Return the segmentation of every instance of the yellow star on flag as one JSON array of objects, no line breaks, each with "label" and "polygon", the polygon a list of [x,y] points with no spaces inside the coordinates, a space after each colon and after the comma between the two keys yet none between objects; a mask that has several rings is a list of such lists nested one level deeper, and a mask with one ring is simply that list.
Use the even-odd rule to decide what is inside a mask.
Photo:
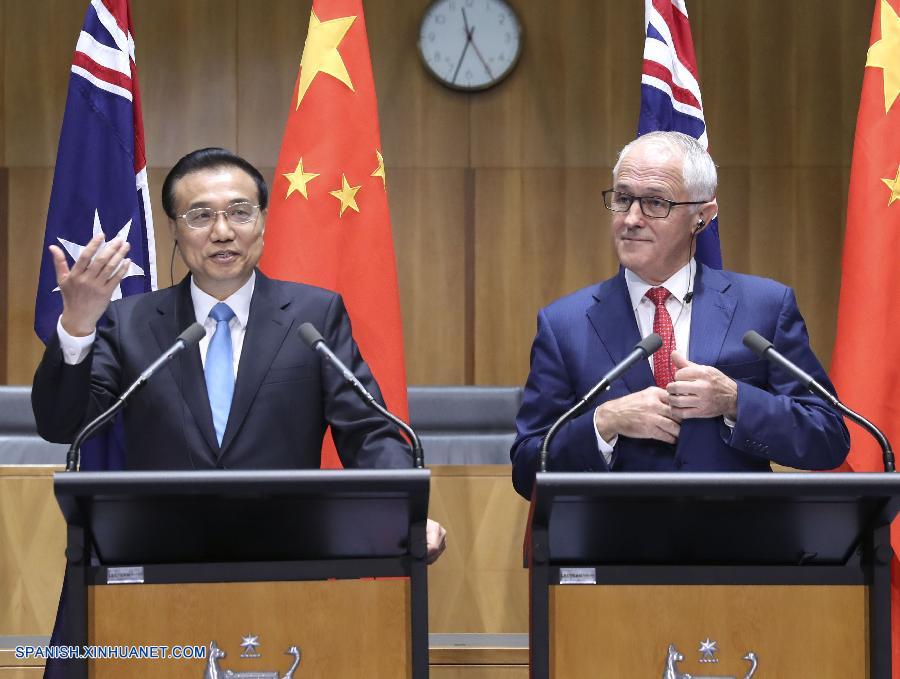
[{"label": "yellow star on flag", "polygon": [[359,213],[360,211],[356,202],[355,197],[361,186],[351,187],[348,182],[346,177],[342,172],[342,188],[328,193],[333,196],[341,202],[340,213],[341,218],[347,206]]},{"label": "yellow star on flag", "polygon": [[896,177],[893,180],[884,178],[880,180],[892,190],[889,198],[889,206],[894,202],[900,198],[900,165],[898,165],[898,169]]},{"label": "yellow star on flag", "polygon": [[298,192],[306,199],[308,199],[307,189],[306,184],[320,175],[315,173],[310,173],[304,172],[302,156],[297,164],[296,169],[290,173],[284,173],[283,176],[288,179],[290,184],[285,198],[287,199],[294,191]]},{"label": "yellow star on flag", "polygon": [[311,14],[307,37],[301,60],[297,102],[295,110],[299,108],[301,102],[316,75],[320,72],[330,75],[346,85],[350,90],[355,91],[348,72],[337,48],[355,20],[356,16],[339,18],[321,22],[313,11]]},{"label": "yellow star on flag", "polygon": [[866,67],[883,68],[885,112],[889,110],[900,93],[900,19],[887,0],[881,0],[880,11],[881,39],[872,44],[869,49],[867,55]]},{"label": "yellow star on flag", "polygon": [[378,165],[376,169],[372,172],[370,176],[375,177],[380,177],[382,180],[384,188],[386,189],[386,178],[384,162],[382,154],[377,150],[375,151],[378,161]]}]

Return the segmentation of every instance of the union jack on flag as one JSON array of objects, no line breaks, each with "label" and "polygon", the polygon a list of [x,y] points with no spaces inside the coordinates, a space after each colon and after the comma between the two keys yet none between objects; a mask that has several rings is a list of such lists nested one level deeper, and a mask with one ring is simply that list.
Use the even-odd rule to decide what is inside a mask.
[{"label": "union jack on flag", "polygon": [[55,331],[62,305],[52,258],[46,248],[55,243],[66,252],[71,266],[94,234],[102,231],[107,241],[119,236],[129,240],[131,265],[113,298],[152,290],[157,288],[154,236],[150,204],[142,119],[128,0],[91,0],[76,46],[71,71],[46,226],[39,283],[35,307],[35,330],[45,344]]},{"label": "union jack on flag", "polygon": [[[646,31],[641,82],[641,105],[637,136],[657,130],[682,132],[698,139],[704,148],[709,148],[695,54],[685,0],[645,0]],[[717,217],[698,235],[696,256],[697,260],[711,267],[722,269],[722,260]]]}]

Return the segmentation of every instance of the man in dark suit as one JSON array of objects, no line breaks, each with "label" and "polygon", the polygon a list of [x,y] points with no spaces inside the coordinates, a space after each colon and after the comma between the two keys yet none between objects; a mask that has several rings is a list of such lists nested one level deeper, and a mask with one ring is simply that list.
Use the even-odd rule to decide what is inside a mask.
[{"label": "man in dark suit", "polygon": [[[84,424],[108,407],[123,390],[195,320],[206,325],[206,338],[180,355],[134,396],[124,413],[126,469],[297,469],[318,467],[323,434],[329,424],[344,467],[403,468],[412,466],[408,448],[392,426],[367,408],[340,376],[297,337],[296,330],[305,321],[317,326],[329,346],[380,400],[379,390],[352,337],[350,321],[339,294],[319,288],[269,279],[255,268],[262,253],[268,193],[264,178],[249,162],[222,149],[203,149],[184,156],[173,168],[163,184],[163,203],[180,253],[191,273],[175,287],[110,302],[110,297],[128,268],[128,242],[115,240],[102,249],[102,237],[95,237],[70,269],[60,248],[51,246],[65,309],[34,378],[33,405],[39,432],[48,440],[69,443]],[[436,558],[444,548],[444,529],[430,521],[427,530],[430,560]]]},{"label": "man in dark suit", "polygon": [[849,449],[849,435],[841,417],[784,372],[771,366],[742,345],[743,334],[754,329],[772,342],[776,349],[831,389],[826,374],[810,348],[805,326],[791,289],[767,279],[711,269],[694,261],[694,238],[717,213],[715,164],[695,139],[675,132],[652,132],[624,147],[613,173],[614,188],[603,193],[605,206],[612,211],[612,237],[621,268],[615,277],[563,297],[539,312],[537,333],[531,351],[531,368],[517,420],[517,437],[511,450],[514,485],[519,493],[530,498],[542,441],[550,426],[652,331],[661,334],[665,345],[648,361],[641,361],[559,430],[550,444],[548,469],[556,471],[768,471],[772,461],[800,469],[830,469],[842,463]]}]

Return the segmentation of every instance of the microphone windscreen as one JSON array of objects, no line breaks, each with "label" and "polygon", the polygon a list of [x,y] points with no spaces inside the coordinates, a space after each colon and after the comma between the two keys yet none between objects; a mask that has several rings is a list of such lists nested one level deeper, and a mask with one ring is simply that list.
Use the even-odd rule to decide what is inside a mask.
[{"label": "microphone windscreen", "polygon": [[300,325],[298,329],[298,333],[300,337],[306,344],[312,348],[314,348],[317,343],[324,342],[324,338],[322,336],[312,323],[307,322]]},{"label": "microphone windscreen", "polygon": [[659,334],[651,333],[635,346],[635,349],[640,349],[646,356],[650,356],[662,347],[663,343]]},{"label": "microphone windscreen", "polygon": [[767,340],[755,331],[751,330],[744,334],[742,341],[744,345],[758,355],[762,357],[768,349],[772,347],[772,343]]},{"label": "microphone windscreen", "polygon": [[206,335],[206,331],[203,325],[198,322],[195,322],[181,333],[178,338],[180,340],[184,342],[187,347],[197,344]]}]

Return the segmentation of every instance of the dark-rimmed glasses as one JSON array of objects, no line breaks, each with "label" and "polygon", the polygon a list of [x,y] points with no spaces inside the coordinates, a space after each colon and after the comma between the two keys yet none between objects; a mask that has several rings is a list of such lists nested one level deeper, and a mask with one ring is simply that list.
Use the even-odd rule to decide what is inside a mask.
[{"label": "dark-rimmed glasses", "polygon": [[628,212],[635,200],[639,201],[641,211],[646,217],[659,219],[668,217],[672,208],[681,205],[701,205],[710,201],[673,201],[658,197],[638,197],[611,189],[602,192],[605,207],[609,210],[615,212]]}]

